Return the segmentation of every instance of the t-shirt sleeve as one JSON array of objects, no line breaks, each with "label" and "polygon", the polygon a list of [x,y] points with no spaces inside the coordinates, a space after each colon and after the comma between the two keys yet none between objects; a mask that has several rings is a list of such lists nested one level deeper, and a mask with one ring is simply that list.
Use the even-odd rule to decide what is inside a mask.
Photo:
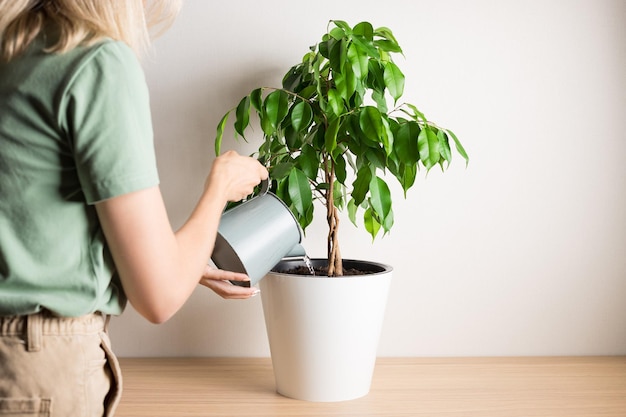
[{"label": "t-shirt sleeve", "polygon": [[159,183],[155,154],[148,91],[143,71],[131,48],[120,42],[107,41],[95,47],[76,70],[64,93],[64,104],[60,107],[64,119],[61,124],[66,132],[76,165],[79,180],[87,202],[91,204],[114,197],[154,186]]}]

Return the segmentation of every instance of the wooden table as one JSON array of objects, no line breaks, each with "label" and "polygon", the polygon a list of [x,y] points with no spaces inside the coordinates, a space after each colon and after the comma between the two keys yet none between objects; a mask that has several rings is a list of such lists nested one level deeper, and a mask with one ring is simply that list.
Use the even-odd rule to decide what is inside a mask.
[{"label": "wooden table", "polygon": [[304,416],[350,416],[361,417],[376,416],[393,417],[397,416],[522,417],[622,417],[626,416],[626,357],[544,357],[536,358],[378,358],[370,394],[362,399],[336,403],[312,403],[285,398],[276,393],[270,358],[189,358],[165,359],[121,359],[124,376],[124,394],[117,417],[206,416],[253,416],[257,417]]}]

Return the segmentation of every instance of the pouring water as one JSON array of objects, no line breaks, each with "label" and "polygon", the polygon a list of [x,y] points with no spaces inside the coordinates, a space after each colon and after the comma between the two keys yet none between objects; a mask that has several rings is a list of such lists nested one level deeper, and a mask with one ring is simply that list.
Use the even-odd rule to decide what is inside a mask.
[{"label": "pouring water", "polygon": [[305,254],[303,258],[303,261],[309,270],[311,274],[311,275],[315,276],[315,270],[308,255]]},{"label": "pouring water", "polygon": [[[316,276],[315,270],[313,266],[312,262],[309,256],[305,253],[299,253],[294,256],[288,256],[283,258],[283,261],[290,261],[303,262],[308,271],[312,276]],[[297,268],[298,270],[301,266],[297,264]],[[304,275],[303,270],[302,273],[298,272],[297,274],[301,274]],[[290,265],[293,267],[296,265]],[[302,249],[304,248],[299,247]]]}]

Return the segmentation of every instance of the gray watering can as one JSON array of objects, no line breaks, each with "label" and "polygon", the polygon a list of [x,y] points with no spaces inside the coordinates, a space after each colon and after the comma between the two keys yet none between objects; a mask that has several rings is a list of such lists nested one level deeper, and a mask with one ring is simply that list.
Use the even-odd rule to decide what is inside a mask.
[{"label": "gray watering can", "polygon": [[230,281],[234,284],[248,287],[256,284],[277,264],[284,258],[304,258],[306,253],[301,244],[303,233],[294,215],[284,203],[274,194],[268,191],[270,181],[264,180],[261,184],[261,190],[258,195],[229,210],[225,211],[222,215],[214,248],[211,258],[214,264],[220,269],[248,274],[250,282]]}]

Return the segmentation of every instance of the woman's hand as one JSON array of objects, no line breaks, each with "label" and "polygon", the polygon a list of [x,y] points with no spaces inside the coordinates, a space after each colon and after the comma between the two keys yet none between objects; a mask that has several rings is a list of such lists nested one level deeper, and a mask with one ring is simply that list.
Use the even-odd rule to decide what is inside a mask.
[{"label": "woman's hand", "polygon": [[237,154],[235,151],[228,151],[215,159],[210,173],[206,181],[205,188],[208,190],[213,188],[222,194],[227,201],[239,201],[253,192],[255,187],[262,180],[268,178],[268,172],[266,168],[254,158]]},{"label": "woman's hand", "polygon": [[249,277],[244,274],[217,269],[207,265],[201,278],[200,283],[213,291],[223,298],[228,299],[247,299],[256,295],[260,292],[256,287],[243,287],[232,284],[230,281],[239,281],[244,282],[249,281]]}]

